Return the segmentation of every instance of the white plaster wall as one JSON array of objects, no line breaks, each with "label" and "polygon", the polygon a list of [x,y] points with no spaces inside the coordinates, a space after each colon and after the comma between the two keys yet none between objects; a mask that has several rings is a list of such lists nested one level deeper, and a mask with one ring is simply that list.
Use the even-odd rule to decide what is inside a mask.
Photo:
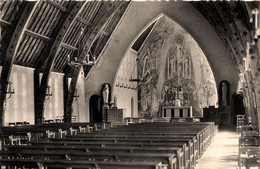
[{"label": "white plaster wall", "polygon": [[45,120],[55,120],[56,116],[63,116],[64,114],[64,106],[63,95],[63,80],[64,74],[60,73],[52,72],[50,76],[49,83],[48,83],[51,88],[52,94],[53,95],[49,98],[50,99],[45,101],[45,105],[44,116]]},{"label": "white plaster wall", "polygon": [[76,99],[74,99],[73,104],[73,111],[72,115],[75,116],[76,116],[76,122],[83,122],[87,121],[86,117],[85,104],[85,89],[84,82],[85,84],[84,74],[82,73],[80,73],[79,76],[76,88],[77,88],[77,93],[78,91],[79,97]]},{"label": "white plaster wall", "polygon": [[34,124],[34,73],[34,69],[31,68],[14,65],[12,70],[11,73],[10,80],[13,84],[13,88],[15,92],[10,98],[6,100],[6,104],[5,119],[4,125],[8,125],[8,123],[13,122],[21,122],[26,121],[31,123],[29,124]]},{"label": "white plaster wall", "polygon": [[124,118],[127,117],[131,117],[131,98],[135,99],[134,100],[134,108],[133,113],[134,117],[138,117],[138,107],[137,86],[137,82],[130,82],[129,80],[131,76],[136,79],[137,77],[137,66],[136,64],[137,52],[131,49],[130,49],[123,58],[120,66],[117,73],[116,78],[114,85],[114,96],[112,96],[112,100],[114,103],[113,99],[115,95],[117,99],[117,107],[120,109],[125,109],[124,114]]}]

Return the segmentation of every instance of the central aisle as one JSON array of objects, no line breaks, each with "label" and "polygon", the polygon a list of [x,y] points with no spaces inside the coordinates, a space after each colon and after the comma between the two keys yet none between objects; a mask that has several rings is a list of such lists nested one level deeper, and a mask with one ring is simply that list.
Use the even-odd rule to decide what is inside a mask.
[{"label": "central aisle", "polygon": [[236,169],[238,166],[238,136],[235,132],[229,131],[219,131],[215,137],[214,140],[204,153],[195,168],[198,169]]}]

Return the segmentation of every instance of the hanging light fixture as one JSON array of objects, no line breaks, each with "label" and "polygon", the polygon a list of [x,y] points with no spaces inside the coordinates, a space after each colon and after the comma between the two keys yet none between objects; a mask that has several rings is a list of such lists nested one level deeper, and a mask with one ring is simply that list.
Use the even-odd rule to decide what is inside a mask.
[{"label": "hanging light fixture", "polygon": [[[83,20],[83,16],[79,16],[80,20],[80,25],[79,23],[80,29],[78,40],[78,47],[76,52],[76,56],[74,56],[68,55],[68,65],[74,68],[76,67],[76,68],[81,66],[94,65],[96,64],[96,57],[91,53],[91,49],[87,54],[87,50],[91,47],[87,46],[87,40],[84,36],[85,32],[86,34],[85,27],[88,26],[84,24]],[[87,59],[83,60],[80,57],[81,54]]]}]

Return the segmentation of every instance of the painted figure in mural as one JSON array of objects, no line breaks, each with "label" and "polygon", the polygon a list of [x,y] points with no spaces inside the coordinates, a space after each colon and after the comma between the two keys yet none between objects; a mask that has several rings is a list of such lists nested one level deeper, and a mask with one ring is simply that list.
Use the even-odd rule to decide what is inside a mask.
[{"label": "painted figure in mural", "polygon": [[184,42],[183,38],[179,37],[176,41],[177,50],[176,53],[178,64],[177,70],[178,76],[178,77],[182,77],[183,73],[183,57],[184,59],[183,52]]},{"label": "painted figure in mural", "polygon": [[168,94],[169,86],[165,85],[164,89],[163,100],[167,106],[169,103],[169,98]]},{"label": "painted figure in mural", "polygon": [[222,82],[221,84],[222,96],[221,105],[223,106],[227,106],[227,99],[226,101],[227,95],[227,86],[225,82]]},{"label": "painted figure in mural", "polygon": [[215,104],[214,91],[214,84],[213,83],[209,83],[208,86],[209,86],[208,91],[208,106],[215,106],[216,102]]},{"label": "painted figure in mural", "polygon": [[172,46],[168,51],[168,71],[167,69],[168,75],[168,79],[173,79],[177,74],[178,78],[179,78],[183,76],[184,72],[184,65],[185,61],[184,50],[184,41],[182,37],[180,37],[176,39],[173,44],[173,48]]},{"label": "painted figure in mural", "polygon": [[188,50],[187,52],[184,59],[184,65],[183,63],[184,67],[184,77],[186,77],[190,78],[191,76],[191,62],[190,58],[191,60],[190,56],[190,52]]},{"label": "painted figure in mural", "polygon": [[172,79],[174,75],[175,72],[176,74],[177,62],[177,58],[175,52],[176,54],[176,50],[175,50],[171,48],[170,50],[169,48],[168,55],[168,79]]},{"label": "painted figure in mural", "polygon": [[141,102],[141,111],[146,111],[147,109],[147,104],[146,91],[146,87],[141,87],[141,99],[142,97]]},{"label": "painted figure in mural", "polygon": [[104,105],[107,105],[109,102],[109,91],[110,93],[109,89],[109,85],[107,84],[105,84],[103,90],[102,91],[104,103]]}]

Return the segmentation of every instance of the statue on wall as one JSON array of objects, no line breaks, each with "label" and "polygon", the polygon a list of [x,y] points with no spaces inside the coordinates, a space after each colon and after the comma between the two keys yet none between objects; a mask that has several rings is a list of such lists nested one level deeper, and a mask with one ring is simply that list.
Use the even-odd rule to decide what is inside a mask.
[{"label": "statue on wall", "polygon": [[222,98],[221,103],[222,106],[227,106],[227,86],[225,82],[222,82],[221,85]]},{"label": "statue on wall", "polygon": [[103,102],[103,107],[109,107],[109,102],[110,88],[108,83],[104,83],[106,84],[103,84],[102,90]]}]

